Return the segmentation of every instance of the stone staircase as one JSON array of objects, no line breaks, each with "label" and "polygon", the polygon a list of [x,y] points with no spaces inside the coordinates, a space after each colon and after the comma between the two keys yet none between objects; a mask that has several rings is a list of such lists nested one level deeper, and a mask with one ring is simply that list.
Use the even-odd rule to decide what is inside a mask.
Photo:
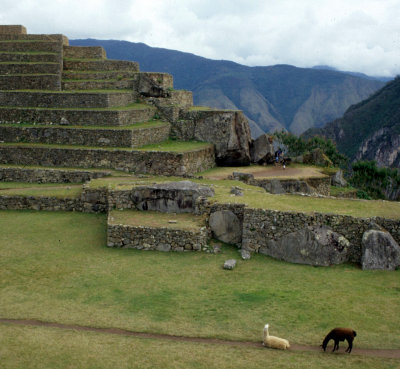
[{"label": "stone staircase", "polygon": [[[173,91],[173,77],[164,73],[141,73],[137,62],[108,60],[102,47],[70,47],[67,38],[62,35],[29,35],[23,26],[0,26],[0,165],[116,169],[125,171],[167,175],[186,175],[214,166],[214,151],[212,145],[195,145],[193,149],[185,147],[180,150],[179,141],[171,151],[167,143],[164,149],[162,143],[169,139],[171,127],[170,123],[160,120],[160,108],[174,105],[174,109],[189,108],[192,104],[191,92],[185,91]],[[142,146],[160,144],[156,149],[152,146],[148,149]]]}]

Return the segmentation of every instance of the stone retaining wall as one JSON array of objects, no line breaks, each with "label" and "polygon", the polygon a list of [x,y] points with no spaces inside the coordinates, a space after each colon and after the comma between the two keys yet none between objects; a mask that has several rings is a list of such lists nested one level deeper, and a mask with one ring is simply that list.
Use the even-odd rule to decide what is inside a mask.
[{"label": "stone retaining wall", "polygon": [[66,93],[32,92],[8,91],[6,92],[0,92],[0,106],[21,107],[33,107],[52,108],[56,107],[61,108],[73,108],[77,109],[82,108],[104,108],[109,107],[124,106],[136,102],[134,93]]},{"label": "stone retaining wall", "polygon": [[134,72],[139,72],[139,64],[135,62],[128,61],[112,60],[101,60],[89,61],[81,60],[83,61],[75,60],[64,60],[64,70],[97,71],[105,71],[128,70]]},{"label": "stone retaining wall", "polygon": [[20,25],[0,25],[0,34],[25,34],[27,33],[27,29],[24,26]]},{"label": "stone retaining wall", "polygon": [[61,63],[61,55],[57,53],[53,53],[31,54],[22,54],[4,53],[0,53],[0,62],[13,62],[17,63],[30,62],[34,62],[38,63],[42,62],[55,63]]},{"label": "stone retaining wall", "polygon": [[183,153],[150,151],[90,149],[70,148],[58,148],[19,146],[0,146],[0,164],[7,164],[37,166],[56,166],[61,167],[100,168],[124,170],[129,172],[146,173],[160,175],[173,175],[184,176],[188,174],[193,174],[210,168],[215,165],[214,154],[214,150],[211,145],[202,149]]},{"label": "stone retaining wall", "polygon": [[61,79],[59,74],[47,75],[4,75],[0,76],[0,90],[15,90],[30,89],[53,90],[61,90]]},{"label": "stone retaining wall", "polygon": [[369,229],[372,221],[373,221],[385,228],[399,244],[400,240],[400,221],[381,218],[357,218],[343,215],[314,213],[313,215],[301,213],[276,211],[272,210],[250,209],[245,208],[244,213],[242,247],[256,252],[265,244],[267,239],[272,239],[276,240],[287,234],[303,229],[308,226],[316,226],[325,225],[331,228],[336,232],[343,236],[351,242],[349,253],[350,260],[354,262],[360,262],[361,258],[361,240],[364,232]]},{"label": "stone retaining wall", "polygon": [[137,82],[133,80],[122,80],[90,81],[74,81],[62,80],[62,89],[67,91],[72,90],[87,90],[122,89],[129,89],[133,90]]},{"label": "stone retaining wall", "polygon": [[135,248],[135,249],[161,251],[199,251],[207,249],[208,232],[205,227],[201,228],[197,231],[191,231],[179,229],[149,227],[141,226],[114,225],[109,222],[107,228],[107,246],[112,247]]},{"label": "stone retaining wall", "polygon": [[151,126],[135,129],[99,129],[69,128],[49,126],[40,126],[32,127],[0,125],[0,136],[3,142],[13,142],[36,143],[86,146],[105,147],[127,147],[131,148],[165,141],[169,136],[170,126],[168,122],[158,127]]},{"label": "stone retaining wall", "polygon": [[20,63],[0,64],[0,75],[9,74],[54,74],[61,73],[61,65],[58,63],[42,62],[44,63]]},{"label": "stone retaining wall", "polygon": [[63,48],[65,58],[80,59],[88,58],[89,59],[105,59],[106,57],[106,53],[103,47],[97,46],[89,46],[85,47],[81,46],[64,46],[64,50]]},{"label": "stone retaining wall", "polygon": [[309,194],[317,194],[325,196],[330,196],[330,177],[324,177],[320,178],[309,178],[301,180],[302,179],[267,179],[251,178],[243,182],[256,186],[264,188],[268,192],[277,194],[284,193],[297,193],[299,192]]},{"label": "stone retaining wall", "polygon": [[31,41],[27,40],[25,41],[21,40],[16,40],[15,42],[11,41],[0,43],[0,51],[19,52],[53,52],[62,53],[62,45],[60,42],[51,40]]},{"label": "stone retaining wall", "polygon": [[55,211],[83,211],[83,207],[80,198],[68,198],[46,197],[20,196],[6,196],[2,195],[4,196],[0,196],[0,210],[32,210]]},{"label": "stone retaining wall", "polygon": [[[75,110],[53,109],[17,108],[0,108],[1,119],[0,123],[17,123],[54,124],[88,126],[123,126],[130,125],[136,122],[144,122],[149,120],[154,116],[155,108],[150,106],[145,108],[124,110]],[[0,82],[1,85],[1,77]]]},{"label": "stone retaining wall", "polygon": [[66,170],[52,169],[41,169],[37,168],[33,169],[27,168],[14,168],[0,168],[0,181],[13,182],[42,183],[75,183],[86,182],[90,180],[111,175],[111,172],[103,171]]}]

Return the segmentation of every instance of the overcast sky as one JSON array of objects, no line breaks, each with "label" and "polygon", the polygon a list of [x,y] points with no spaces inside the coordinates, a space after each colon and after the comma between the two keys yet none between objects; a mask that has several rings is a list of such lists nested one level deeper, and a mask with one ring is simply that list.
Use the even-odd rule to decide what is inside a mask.
[{"label": "overcast sky", "polygon": [[28,33],[62,33],[70,39],[85,38],[112,39],[146,43],[150,46],[179,50],[214,59],[225,59],[251,66],[264,66],[278,64],[289,64],[301,67],[311,67],[315,65],[329,65],[341,70],[361,72],[377,76],[394,76],[400,74],[400,0],[114,0],[0,0],[0,24],[21,24],[28,28]]}]

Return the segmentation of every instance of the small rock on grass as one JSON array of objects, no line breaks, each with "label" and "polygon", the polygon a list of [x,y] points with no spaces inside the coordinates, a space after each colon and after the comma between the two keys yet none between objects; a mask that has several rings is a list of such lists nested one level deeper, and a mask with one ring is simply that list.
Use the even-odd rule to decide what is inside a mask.
[{"label": "small rock on grass", "polygon": [[236,264],[236,260],[234,259],[229,259],[224,262],[224,264],[223,268],[229,270],[231,270],[235,268]]}]

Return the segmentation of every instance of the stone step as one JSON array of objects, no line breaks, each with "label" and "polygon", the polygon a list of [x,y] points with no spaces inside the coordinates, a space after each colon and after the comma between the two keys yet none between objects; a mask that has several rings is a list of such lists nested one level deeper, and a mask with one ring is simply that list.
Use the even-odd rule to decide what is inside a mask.
[{"label": "stone step", "polygon": [[88,169],[84,170],[77,168],[56,168],[36,167],[16,166],[12,165],[4,166],[0,166],[0,181],[7,182],[39,183],[78,183],[87,182],[93,179],[102,178],[112,175],[112,171]]},{"label": "stone step", "polygon": [[22,123],[53,124],[60,124],[66,126],[70,125],[77,126],[124,126],[136,123],[148,121],[152,119],[157,109],[152,106],[141,104],[133,104],[122,108],[88,109],[84,109],[36,108],[10,107],[0,107],[0,123]]},{"label": "stone step", "polygon": [[208,232],[202,217],[189,214],[165,214],[156,212],[128,210],[118,211],[114,210],[109,213],[107,224],[107,246],[119,248],[132,248],[144,250],[164,251],[207,251]]},{"label": "stone step", "polygon": [[0,75],[19,74],[56,74],[61,72],[61,63],[43,63],[21,62],[18,63],[14,62],[0,62]]},{"label": "stone step", "polygon": [[124,71],[139,72],[139,64],[135,62],[128,61],[112,60],[87,60],[83,59],[79,60],[69,59],[64,59],[64,71],[72,70],[73,71]]},{"label": "stone step", "polygon": [[32,42],[41,41],[55,41],[59,42],[64,45],[68,45],[69,43],[68,38],[65,36],[61,34],[14,34],[0,33],[0,41],[28,41]]},{"label": "stone step", "polygon": [[[215,166],[214,145],[198,143],[189,149],[185,143],[174,143],[175,149],[171,150],[168,145],[160,144],[157,152],[154,147],[137,149],[128,149],[116,148],[112,149],[100,148],[85,148],[69,146],[60,147],[55,145],[31,144],[11,144],[1,143],[0,148],[0,164],[7,164],[52,167],[115,169],[130,172],[160,175],[174,175],[179,176],[188,175],[203,171]],[[183,151],[178,150],[180,145]]]},{"label": "stone step", "polygon": [[16,53],[8,52],[0,52],[0,62],[15,62],[13,63],[29,62],[40,63],[38,62],[49,63],[62,63],[62,56],[58,53],[39,53],[41,52],[34,53],[30,53],[14,52]]},{"label": "stone step", "polygon": [[60,74],[17,74],[13,75],[0,75],[0,90],[27,90],[31,89],[36,90],[54,90],[58,91],[61,90],[61,81]]},{"label": "stone step", "polygon": [[133,71],[65,71],[65,69],[62,73],[62,79],[65,80],[104,80],[109,79],[116,80],[129,79],[133,79],[137,80],[140,73]]},{"label": "stone step", "polygon": [[0,43],[0,51],[7,52],[52,52],[57,53],[55,52],[62,53],[62,45],[59,41],[43,40],[10,40],[4,41],[3,39]]},{"label": "stone step", "polygon": [[103,47],[97,46],[64,46],[63,50],[64,54],[64,58],[79,59],[106,59],[106,53]]},{"label": "stone step", "polygon": [[170,124],[166,122],[157,121],[153,121],[122,128],[97,128],[93,127],[89,128],[78,127],[52,126],[25,125],[19,124],[10,125],[0,124],[0,138],[3,142],[12,143],[35,143],[65,145],[70,145],[104,147],[127,147],[132,148],[152,144],[160,143],[168,139],[170,131]]},{"label": "stone step", "polygon": [[0,106],[42,108],[85,108],[101,108],[125,106],[135,103],[137,96],[131,91],[125,91],[83,92],[66,92],[62,91],[58,92],[43,91],[0,91]]},{"label": "stone step", "polygon": [[113,89],[129,89],[133,90],[136,85],[136,81],[132,79],[112,80],[107,80],[66,80],[62,80],[62,89],[67,91],[74,90],[92,90]]}]

